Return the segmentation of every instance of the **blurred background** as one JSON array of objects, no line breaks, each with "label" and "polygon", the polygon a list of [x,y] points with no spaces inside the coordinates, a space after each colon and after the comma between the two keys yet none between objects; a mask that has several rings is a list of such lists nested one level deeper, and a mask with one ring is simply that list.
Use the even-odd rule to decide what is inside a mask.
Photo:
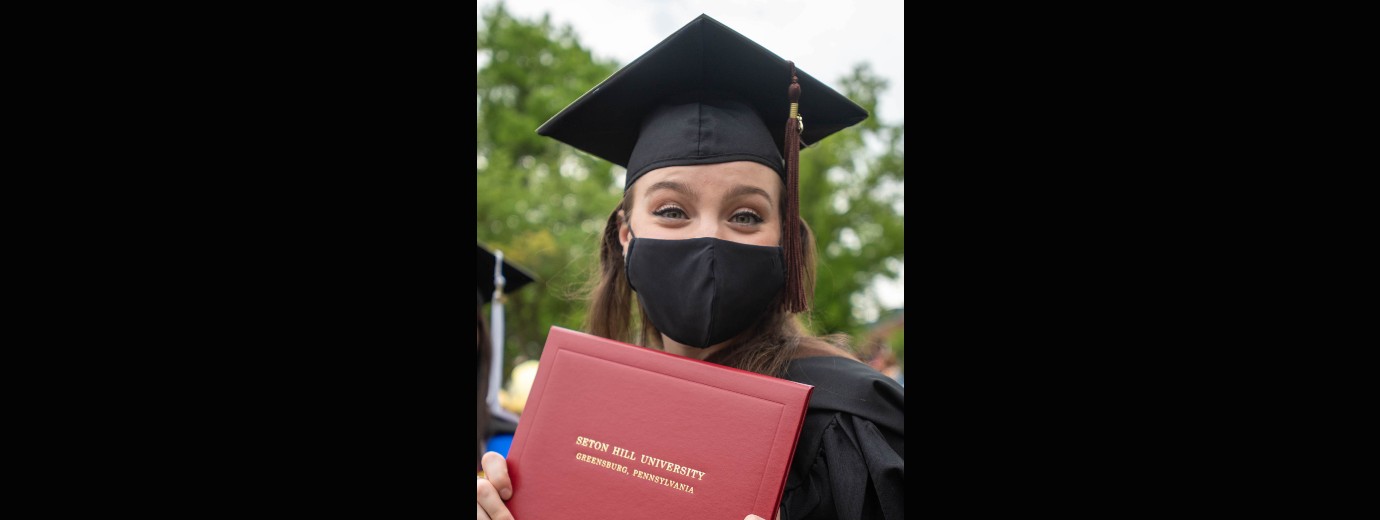
[{"label": "blurred background", "polygon": [[502,377],[507,388],[514,365],[539,358],[550,325],[580,330],[585,314],[584,291],[597,263],[598,234],[622,195],[623,169],[535,133],[535,129],[571,102],[701,13],[710,15],[826,83],[868,110],[873,117],[800,152],[801,212],[817,234],[820,267],[809,327],[816,333],[847,333],[859,358],[898,379],[904,364],[904,202],[904,132],[902,86],[902,10],[900,1],[749,1],[663,2],[648,0],[581,1],[485,0],[478,3],[477,52],[477,237],[482,244],[534,275],[536,282],[507,296]]}]

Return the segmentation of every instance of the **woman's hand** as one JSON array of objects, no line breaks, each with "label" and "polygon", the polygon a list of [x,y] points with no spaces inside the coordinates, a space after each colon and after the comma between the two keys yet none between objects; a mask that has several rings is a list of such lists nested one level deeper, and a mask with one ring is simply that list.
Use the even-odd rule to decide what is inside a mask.
[{"label": "woman's hand", "polygon": [[488,452],[483,455],[481,461],[485,474],[485,478],[479,478],[477,482],[477,520],[515,520],[503,502],[511,498],[513,493],[513,488],[508,474],[506,462],[502,455],[495,452]]},{"label": "woman's hand", "polygon": [[[766,520],[761,517],[756,515],[750,514],[743,520]],[[781,514],[779,508],[775,516],[775,520],[781,520]]]}]

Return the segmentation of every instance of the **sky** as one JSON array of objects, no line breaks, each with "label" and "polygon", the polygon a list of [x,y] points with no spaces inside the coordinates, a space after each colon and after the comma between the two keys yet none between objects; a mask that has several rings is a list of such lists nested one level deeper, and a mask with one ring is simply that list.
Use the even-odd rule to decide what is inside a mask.
[{"label": "sky", "polygon": [[[504,0],[509,12],[520,19],[537,19],[549,12],[554,26],[571,25],[580,40],[597,57],[615,60],[620,66],[629,63],[700,14],[706,14],[765,47],[782,58],[794,61],[797,67],[836,89],[839,81],[859,62],[868,61],[874,73],[888,80],[888,87],[879,99],[877,112],[882,121],[891,124],[902,122],[904,110],[903,9],[901,0],[683,0]],[[880,280],[869,288],[881,308],[864,296],[853,301],[860,320],[874,321],[882,309],[892,309],[904,306],[903,281]],[[494,4],[497,0],[479,0],[477,13]]]}]

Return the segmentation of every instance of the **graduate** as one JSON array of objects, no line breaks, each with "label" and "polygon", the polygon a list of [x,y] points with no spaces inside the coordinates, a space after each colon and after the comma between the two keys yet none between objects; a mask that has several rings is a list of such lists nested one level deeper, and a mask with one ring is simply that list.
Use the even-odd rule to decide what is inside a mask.
[{"label": "graduate", "polygon": [[[903,387],[852,356],[839,338],[816,338],[798,320],[810,308],[817,269],[813,233],[798,211],[798,155],[801,149],[867,118],[866,111],[798,67],[703,14],[553,116],[536,131],[627,169],[623,199],[610,215],[599,242],[599,279],[591,297],[586,333],[815,386],[777,515],[784,520],[863,519],[903,519],[904,462]],[[502,501],[523,490],[513,488],[503,457],[487,452],[482,459],[487,478],[478,480],[477,519],[512,518]]]},{"label": "graduate", "polygon": [[[477,244],[476,280],[477,284],[477,403],[477,446],[476,469],[481,471],[480,458],[484,452],[492,450],[505,453],[515,431],[518,417],[499,406],[498,395],[504,356],[502,345],[504,335],[503,296],[526,286],[534,281],[534,275],[503,259],[501,271],[497,268],[501,251],[496,255],[481,244]],[[482,313],[483,305],[494,301],[493,310],[492,330],[487,326]]]}]

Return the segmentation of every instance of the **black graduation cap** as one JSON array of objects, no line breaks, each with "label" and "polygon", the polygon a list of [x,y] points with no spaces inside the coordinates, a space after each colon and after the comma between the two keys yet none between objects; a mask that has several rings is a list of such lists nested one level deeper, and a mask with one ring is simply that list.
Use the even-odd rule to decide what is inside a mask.
[{"label": "black graduation cap", "polygon": [[[481,244],[477,244],[476,276],[478,299],[480,305],[491,302],[495,288],[494,270],[497,257]],[[535,277],[529,273],[505,260],[503,264],[502,274],[504,279],[504,294],[511,293],[534,281]]]},{"label": "black graduation cap", "polygon": [[[579,98],[536,130],[539,135],[548,136],[629,169],[625,188],[658,161],[679,159],[688,161],[654,167],[729,161],[711,160],[715,154],[744,154],[767,155],[776,161],[772,167],[782,174],[781,155],[786,138],[785,125],[790,109],[791,64],[755,42],[710,17],[702,14]],[[806,121],[799,140],[802,147],[866,119],[867,111],[800,69],[794,69],[800,85],[799,108]],[[673,110],[656,110],[669,104],[693,104],[702,96],[713,111],[686,119]],[[771,136],[773,148],[764,150],[755,125],[758,121]],[[645,137],[656,142],[638,142],[644,128],[660,130]],[[708,150],[690,146],[707,144],[686,138],[687,134],[710,142]],[[661,152],[637,157],[653,150]],[[756,115],[748,120],[742,115]]]},{"label": "black graduation cap", "polygon": [[[741,161],[757,162],[776,170],[786,184],[785,229],[798,229],[798,150],[867,118],[866,110],[760,45],[706,15],[702,14],[566,107],[536,131],[626,168],[625,192],[641,175],[661,167]],[[783,238],[788,274],[786,308],[795,313],[806,307],[800,274],[802,240],[798,233],[785,232]]]}]

